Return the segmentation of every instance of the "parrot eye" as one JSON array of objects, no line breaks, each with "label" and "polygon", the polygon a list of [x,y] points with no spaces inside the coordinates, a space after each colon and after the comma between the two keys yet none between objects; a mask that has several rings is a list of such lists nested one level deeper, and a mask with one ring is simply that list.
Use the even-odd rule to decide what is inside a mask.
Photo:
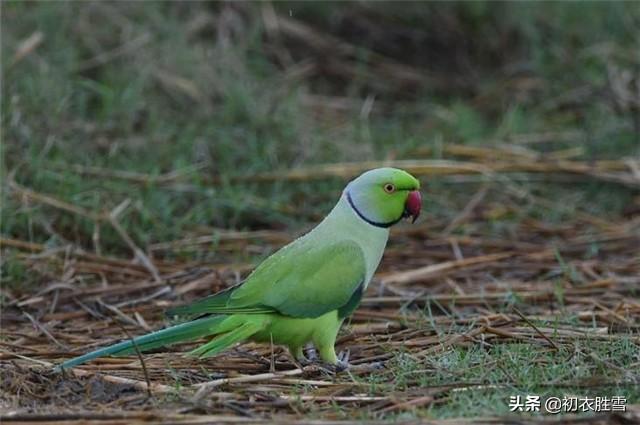
[{"label": "parrot eye", "polygon": [[383,188],[386,193],[390,194],[394,192],[395,192],[396,188],[392,183],[386,183]]}]

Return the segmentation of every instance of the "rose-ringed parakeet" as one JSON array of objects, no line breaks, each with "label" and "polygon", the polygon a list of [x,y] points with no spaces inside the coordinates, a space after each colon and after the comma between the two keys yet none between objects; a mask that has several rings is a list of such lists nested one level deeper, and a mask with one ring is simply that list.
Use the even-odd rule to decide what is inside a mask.
[{"label": "rose-ringed parakeet", "polygon": [[168,317],[181,318],[187,322],[116,344],[66,361],[57,367],[58,370],[72,367],[92,359],[107,355],[126,355],[205,337],[213,337],[210,341],[189,353],[201,357],[212,356],[239,342],[247,340],[285,345],[296,359],[304,361],[303,347],[310,342],[315,345],[322,361],[334,365],[339,363],[334,347],[336,337],[343,321],[356,309],[382,257],[391,226],[408,217],[417,218],[421,208],[420,185],[418,180],[405,171],[392,168],[379,168],[364,173],[349,183],[332,211],[313,230],[282,248],[262,262],[242,283],[187,305],[168,310]]}]

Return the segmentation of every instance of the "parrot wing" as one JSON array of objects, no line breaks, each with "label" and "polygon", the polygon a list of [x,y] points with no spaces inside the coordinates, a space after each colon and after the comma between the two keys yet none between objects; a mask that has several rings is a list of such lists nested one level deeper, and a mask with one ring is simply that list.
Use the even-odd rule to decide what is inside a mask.
[{"label": "parrot wing", "polygon": [[240,285],[235,285],[211,295],[182,306],[174,307],[166,311],[165,314],[169,319],[177,318],[181,320],[192,320],[206,315],[215,314],[252,313],[256,314],[261,313],[270,313],[274,311],[271,307],[258,305],[254,306],[239,308],[231,308],[227,307],[227,303],[232,293],[240,287]]},{"label": "parrot wing", "polygon": [[319,247],[309,241],[300,241],[287,246],[268,258],[240,285],[218,293],[188,305],[167,311],[169,315],[194,316],[207,314],[258,313],[278,313],[292,317],[313,318],[346,306],[352,301],[352,296],[362,288],[366,274],[366,267],[363,251],[355,241],[347,240]]}]

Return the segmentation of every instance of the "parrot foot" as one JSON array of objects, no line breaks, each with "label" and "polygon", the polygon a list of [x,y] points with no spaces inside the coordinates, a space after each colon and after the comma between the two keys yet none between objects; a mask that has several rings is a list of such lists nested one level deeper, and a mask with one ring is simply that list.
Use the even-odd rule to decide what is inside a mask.
[{"label": "parrot foot", "polygon": [[317,358],[312,360],[304,356],[302,356],[294,359],[294,363],[298,368],[303,369],[306,367],[311,366],[321,366],[325,364],[317,359]]},{"label": "parrot foot", "polygon": [[318,360],[318,355],[314,345],[310,343],[305,348],[305,357],[308,361],[313,362],[319,361]]},{"label": "parrot foot", "polygon": [[306,357],[296,358],[295,361],[296,366],[302,369],[309,366],[314,366],[323,371],[330,374],[336,374],[344,371],[350,368],[349,360],[350,354],[349,350],[342,351],[338,354],[336,363],[331,363],[325,362],[319,359],[313,347],[307,347],[306,352]]},{"label": "parrot foot", "polygon": [[340,352],[337,357],[338,357],[338,361],[343,363],[348,364],[350,356],[350,350],[347,349]]},{"label": "parrot foot", "polygon": [[335,373],[337,373],[345,371],[351,368],[351,365],[347,362],[339,360],[335,365],[332,365],[333,368]]},{"label": "parrot foot", "polygon": [[327,363],[321,363],[321,368],[327,372],[334,375],[347,370],[351,368],[349,361],[350,354],[349,350],[345,350],[340,352],[337,356],[337,360],[335,364]]},{"label": "parrot foot", "polygon": [[350,368],[351,366],[349,363],[350,356],[350,352],[348,349],[340,352],[337,357],[338,359],[337,363],[334,365],[332,365],[334,370],[335,370],[335,374],[346,370]]},{"label": "parrot foot", "polygon": [[331,375],[335,375],[341,372],[348,370],[351,366],[349,363],[339,360],[334,364],[323,362],[318,362],[314,363],[318,368],[320,370],[326,373]]}]

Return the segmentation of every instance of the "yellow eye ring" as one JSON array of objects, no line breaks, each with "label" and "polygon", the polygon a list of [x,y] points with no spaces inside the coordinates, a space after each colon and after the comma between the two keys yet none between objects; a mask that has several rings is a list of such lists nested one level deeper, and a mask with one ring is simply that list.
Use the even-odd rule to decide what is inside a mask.
[{"label": "yellow eye ring", "polygon": [[394,193],[396,189],[395,185],[394,185],[391,183],[386,183],[383,187],[384,191],[389,194]]}]

